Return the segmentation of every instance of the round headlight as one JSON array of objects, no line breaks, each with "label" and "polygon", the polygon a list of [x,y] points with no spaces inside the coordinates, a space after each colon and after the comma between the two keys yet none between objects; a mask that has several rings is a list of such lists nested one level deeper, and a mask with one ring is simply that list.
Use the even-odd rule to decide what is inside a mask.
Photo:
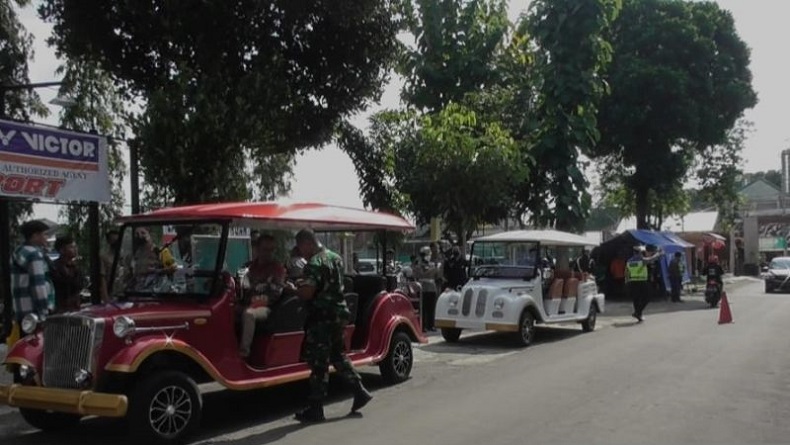
[{"label": "round headlight", "polygon": [[457,305],[459,301],[459,297],[456,295],[451,295],[448,301],[450,306],[457,306]]},{"label": "round headlight", "polygon": [[27,315],[22,319],[21,324],[21,329],[23,333],[28,334],[32,334],[36,329],[40,321],[39,317],[35,314],[32,313]]},{"label": "round headlight", "polygon": [[123,338],[132,333],[135,328],[135,324],[133,320],[127,316],[121,316],[116,318],[113,326],[113,331],[115,335],[119,338]]},{"label": "round headlight", "polygon": [[500,298],[502,297],[498,298],[494,301],[494,305],[495,309],[500,310],[504,307],[505,302],[504,298]]}]

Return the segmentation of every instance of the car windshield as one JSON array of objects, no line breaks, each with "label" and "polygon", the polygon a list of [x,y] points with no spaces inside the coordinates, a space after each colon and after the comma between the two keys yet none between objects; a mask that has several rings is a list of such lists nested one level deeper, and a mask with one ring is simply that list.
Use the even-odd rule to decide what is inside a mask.
[{"label": "car windshield", "polygon": [[[211,291],[216,274],[222,230],[221,224],[185,224],[179,225],[149,224],[147,225],[128,225],[123,228],[120,241],[120,257],[116,260],[112,295],[116,297],[129,296],[150,296],[188,294],[202,296],[208,295]],[[249,238],[239,246],[228,244],[226,258],[243,257],[243,261],[248,261],[250,256]]]},{"label": "car windshield", "polygon": [[770,264],[770,268],[773,269],[790,269],[790,258],[784,258],[782,259],[773,259]]},{"label": "car windshield", "polygon": [[474,242],[471,257],[475,259],[474,268],[474,276],[509,278],[523,278],[530,268],[534,268],[538,262],[538,244],[533,242]]}]

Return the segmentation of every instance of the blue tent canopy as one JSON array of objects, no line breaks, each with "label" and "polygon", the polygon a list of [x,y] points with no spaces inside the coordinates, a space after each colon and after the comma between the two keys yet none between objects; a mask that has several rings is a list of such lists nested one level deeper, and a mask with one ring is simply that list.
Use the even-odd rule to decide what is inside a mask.
[{"label": "blue tent canopy", "polygon": [[643,230],[628,230],[628,232],[636,241],[661,248],[665,254],[659,261],[661,267],[662,277],[667,291],[672,287],[669,280],[669,264],[676,252],[681,253],[681,261],[684,267],[683,280],[684,283],[690,281],[689,269],[685,250],[693,245],[686,242],[669,232],[658,232]]}]

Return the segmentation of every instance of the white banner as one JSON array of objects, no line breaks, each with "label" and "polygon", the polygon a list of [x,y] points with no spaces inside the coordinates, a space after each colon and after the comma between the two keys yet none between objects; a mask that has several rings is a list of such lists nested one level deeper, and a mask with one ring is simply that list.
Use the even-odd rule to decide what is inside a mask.
[{"label": "white banner", "polygon": [[110,184],[108,170],[108,155],[106,138],[101,136],[0,120],[0,195],[10,197],[53,202],[68,202],[91,201],[105,203],[110,201]]}]

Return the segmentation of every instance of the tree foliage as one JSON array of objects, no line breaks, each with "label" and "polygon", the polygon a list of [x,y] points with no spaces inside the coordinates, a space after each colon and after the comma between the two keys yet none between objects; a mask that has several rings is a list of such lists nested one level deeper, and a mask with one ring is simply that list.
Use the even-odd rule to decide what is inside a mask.
[{"label": "tree foliage", "polygon": [[[210,0],[199,2],[82,2],[75,0],[45,0],[40,9],[41,15],[53,24],[58,48],[69,56],[78,56],[97,61],[103,69],[127,83],[146,102],[146,109],[133,123],[145,178],[153,197],[182,203],[246,198],[252,193],[248,185],[254,182],[253,173],[272,175],[257,184],[266,196],[286,187],[293,153],[325,143],[342,118],[363,109],[368,99],[377,98],[396,49],[394,6],[387,0],[364,0],[351,3],[328,1],[313,2],[234,0]],[[249,158],[254,166],[246,168]]]},{"label": "tree foliage", "polygon": [[371,120],[371,129],[368,136],[353,127],[344,128],[339,139],[341,146],[351,157],[360,173],[362,195],[366,205],[379,209],[393,210],[411,214],[421,223],[427,223],[432,217],[440,217],[449,229],[462,241],[482,223],[495,223],[506,217],[509,211],[512,185],[522,180],[526,172],[520,158],[521,154],[509,134],[495,121],[487,121],[472,110],[460,104],[451,103],[438,113],[421,115],[413,112],[388,111],[377,114]]},{"label": "tree foliage", "polygon": [[695,155],[725,141],[727,133],[744,111],[756,104],[756,96],[751,86],[751,74],[749,70],[749,50],[736,33],[732,16],[712,2],[688,2],[676,0],[624,0],[622,11],[612,30],[611,37],[615,52],[608,76],[611,92],[602,103],[598,121],[602,141],[594,155],[602,156],[607,169],[619,172],[623,192],[632,194],[638,228],[649,228],[648,217],[654,212],[668,212],[656,199],[663,200],[677,191],[692,165]]},{"label": "tree foliage", "polygon": [[535,68],[538,80],[534,108],[534,132],[531,136],[530,153],[535,158],[535,165],[529,181],[522,185],[518,199],[529,213],[534,224],[541,226],[553,226],[567,230],[581,230],[591,205],[587,182],[581,167],[579,152],[586,153],[591,152],[598,140],[596,116],[598,102],[606,90],[601,74],[611,59],[611,47],[602,35],[619,11],[619,0],[535,0],[525,20],[526,30],[534,40]]},{"label": "tree foliage", "polygon": [[728,228],[733,224],[738,207],[742,198],[739,193],[743,174],[741,167],[743,163],[742,153],[745,141],[752,126],[750,122],[741,121],[728,132],[726,140],[721,144],[709,147],[703,151],[698,160],[699,164],[695,174],[699,187],[699,199],[706,202],[712,203],[719,213],[719,220],[723,227]]},{"label": "tree foliage", "polygon": [[406,47],[398,70],[406,80],[402,95],[405,102],[422,111],[439,112],[450,102],[461,103],[468,93],[481,91],[496,83],[498,76],[495,63],[509,25],[507,17],[507,2],[503,0],[409,0],[405,2],[405,21],[408,30],[416,41],[415,47]]},{"label": "tree foliage", "polygon": [[[29,84],[29,61],[33,59],[32,38],[20,21],[15,8],[29,6],[29,0],[0,0],[0,85],[7,86]],[[0,116],[15,120],[26,121],[32,116],[43,116],[47,114],[47,110],[33,89],[18,89],[6,91],[0,89]],[[16,231],[19,220],[30,214],[32,207],[28,202],[12,201],[9,207],[12,232]]]},{"label": "tree foliage", "polygon": [[508,216],[512,185],[522,180],[525,173],[514,141],[499,123],[486,121],[464,106],[451,103],[439,113],[422,117],[419,121],[417,133],[404,140],[397,153],[395,170],[397,188],[409,197],[410,209],[421,222],[427,222],[431,216],[439,216],[464,244],[468,233],[472,232],[482,223],[495,223]]},{"label": "tree foliage", "polygon": [[[60,125],[64,128],[85,132],[93,132],[108,137],[108,169],[110,176],[111,199],[109,203],[100,205],[100,226],[105,230],[109,228],[114,220],[123,213],[124,198],[123,183],[127,169],[121,150],[126,131],[127,114],[123,105],[123,100],[112,78],[93,62],[80,59],[69,59],[57,71],[63,81],[58,94],[68,98],[72,103],[60,111]],[[74,234],[79,245],[87,245],[89,240],[87,230],[88,210],[87,206],[77,204],[68,206],[60,213],[66,218],[68,230]]]}]

